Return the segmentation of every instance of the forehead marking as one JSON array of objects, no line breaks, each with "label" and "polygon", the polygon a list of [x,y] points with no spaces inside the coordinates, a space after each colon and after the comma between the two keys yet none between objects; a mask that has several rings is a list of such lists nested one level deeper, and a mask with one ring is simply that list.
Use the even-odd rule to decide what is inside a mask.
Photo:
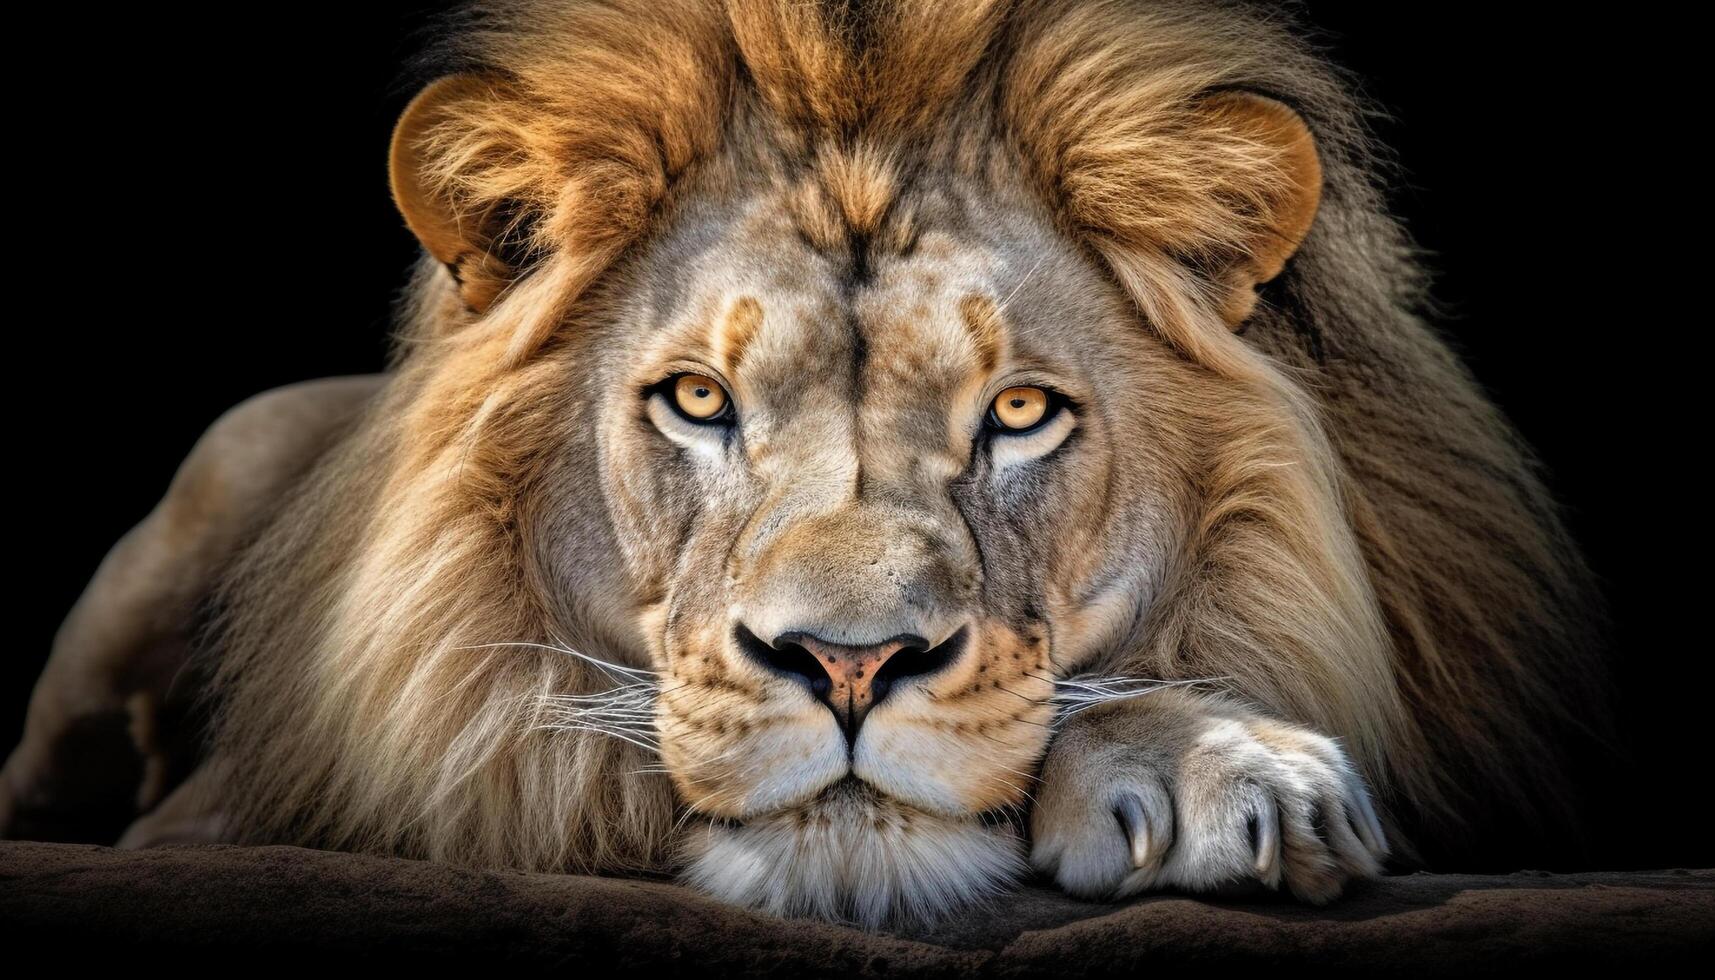
[{"label": "forehead marking", "polygon": [[967,331],[983,372],[990,373],[998,366],[1004,342],[1004,335],[1001,325],[999,312],[989,298],[976,294],[969,294],[960,300],[958,307],[961,320]]},{"label": "forehead marking", "polygon": [[713,348],[729,373],[736,371],[746,352],[754,339],[763,321],[763,313],[759,302],[751,296],[742,296],[733,303],[716,327],[712,341]]}]

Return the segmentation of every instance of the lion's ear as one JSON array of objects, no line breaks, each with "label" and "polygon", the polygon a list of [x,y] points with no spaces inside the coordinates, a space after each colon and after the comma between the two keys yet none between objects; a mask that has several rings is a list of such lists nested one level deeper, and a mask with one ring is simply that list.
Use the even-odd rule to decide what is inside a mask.
[{"label": "lion's ear", "polygon": [[390,154],[390,180],[394,199],[406,223],[428,253],[450,269],[466,305],[478,312],[485,310],[519,271],[527,228],[523,225],[519,208],[506,206],[504,197],[472,190],[492,181],[507,152],[483,131],[491,130],[504,102],[500,83],[472,74],[455,74],[435,80],[409,103],[394,129]]},{"label": "lion's ear", "polygon": [[1255,179],[1256,186],[1235,189],[1252,213],[1251,234],[1241,249],[1239,259],[1221,273],[1222,314],[1229,326],[1236,328],[1250,316],[1257,302],[1256,289],[1277,276],[1308,234],[1319,205],[1322,188],[1322,172],[1314,140],[1306,123],[1294,110],[1273,99],[1246,92],[1221,92],[1206,99],[1203,106],[1209,122],[1256,146],[1268,164]]}]

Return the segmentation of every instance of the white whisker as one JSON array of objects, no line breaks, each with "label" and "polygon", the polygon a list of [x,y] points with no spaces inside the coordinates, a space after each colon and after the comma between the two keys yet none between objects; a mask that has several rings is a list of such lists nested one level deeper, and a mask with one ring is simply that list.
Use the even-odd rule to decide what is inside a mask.
[{"label": "white whisker", "polygon": [[[1057,728],[1072,716],[1105,704],[1137,698],[1165,689],[1206,684],[1229,679],[1225,676],[1171,680],[1123,676],[1084,676],[1053,680],[1056,690],[1050,701],[1060,710],[1052,726]],[[1030,675],[1043,679],[1040,675]]]},{"label": "white whisker", "polygon": [[521,648],[549,651],[571,657],[595,667],[615,685],[607,690],[533,695],[536,710],[529,717],[541,719],[528,730],[564,733],[590,733],[624,741],[658,756],[662,750],[655,724],[655,702],[661,691],[659,679],[665,675],[660,672],[615,663],[582,653],[561,642],[506,641],[471,645],[460,649]]},{"label": "white whisker", "polygon": [[561,731],[585,731],[608,736],[624,741],[651,752],[659,753],[659,746],[625,734],[599,727],[579,725],[540,725],[534,730]]},{"label": "white whisker", "polygon": [[1041,267],[1048,257],[1045,251],[1037,259],[1026,273],[1019,280],[1012,290],[996,307],[997,314],[1005,311],[1008,305]]},{"label": "white whisker", "polygon": [[499,647],[521,647],[547,650],[567,655],[587,662],[601,669],[621,672],[631,678],[660,676],[659,672],[617,664],[587,655],[564,646],[527,641],[509,641],[472,645],[458,649],[477,649]]}]

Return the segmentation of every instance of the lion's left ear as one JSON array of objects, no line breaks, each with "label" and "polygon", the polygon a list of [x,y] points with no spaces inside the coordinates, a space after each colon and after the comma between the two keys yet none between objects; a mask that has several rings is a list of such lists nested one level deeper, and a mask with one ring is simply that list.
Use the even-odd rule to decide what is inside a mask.
[{"label": "lion's left ear", "polygon": [[1250,213],[1248,240],[1240,245],[1238,260],[1220,272],[1221,315],[1235,330],[1251,315],[1257,301],[1256,289],[1278,276],[1310,230],[1319,205],[1322,188],[1322,172],[1313,136],[1303,119],[1292,109],[1276,100],[1246,92],[1220,92],[1203,100],[1206,121],[1253,145],[1268,163],[1253,186],[1236,189]]}]

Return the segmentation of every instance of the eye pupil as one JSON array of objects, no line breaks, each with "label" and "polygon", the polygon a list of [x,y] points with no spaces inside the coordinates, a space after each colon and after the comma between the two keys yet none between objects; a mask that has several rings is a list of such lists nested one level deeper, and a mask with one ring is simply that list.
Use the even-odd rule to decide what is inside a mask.
[{"label": "eye pupil", "polygon": [[1011,407],[1015,409],[1022,408],[1027,403],[1021,398],[1013,398],[1010,402]]}]

